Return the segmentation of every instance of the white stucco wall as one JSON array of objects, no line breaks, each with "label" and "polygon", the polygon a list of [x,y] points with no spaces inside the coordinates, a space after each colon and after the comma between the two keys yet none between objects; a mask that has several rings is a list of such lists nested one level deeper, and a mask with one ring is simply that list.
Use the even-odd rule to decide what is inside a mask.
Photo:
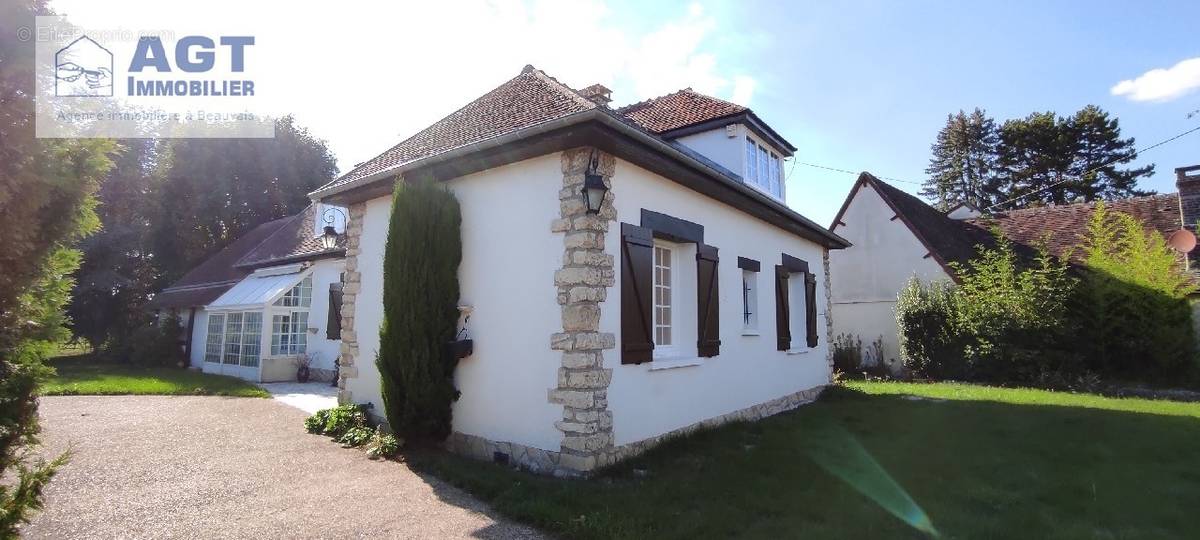
[{"label": "white stucco wall", "polygon": [[[822,266],[822,247],[627,162],[618,159],[612,189],[619,222],[639,224],[642,208],[704,225],[705,243],[719,249],[720,354],[714,358],[695,359],[695,309],[676,312],[677,322],[692,332],[682,359],[674,361],[659,360],[641,365],[620,365],[619,349],[605,352],[605,364],[614,370],[607,401],[613,413],[615,443],[621,446],[828,382],[831,374],[826,359],[825,316],[825,282]],[[794,354],[777,351],[774,314],[774,266],[780,263],[784,253],[807,261],[816,275],[818,296],[817,307],[820,344],[814,349],[805,348],[803,332],[793,339]],[[758,279],[759,335],[743,335],[741,295],[742,274],[736,263],[739,256],[760,261],[762,268]],[[620,344],[620,279],[602,304],[601,331],[615,333]],[[694,298],[695,260],[681,260],[685,271],[679,293]],[[606,237],[607,252],[619,255],[619,224]],[[670,364],[696,364],[660,370]]]},{"label": "white stucco wall", "polygon": [[733,137],[728,135],[725,127],[702,132],[678,138],[677,141],[694,150],[727,169],[739,175],[744,175],[746,146],[745,139],[747,130],[742,124],[733,124]]},{"label": "white stucco wall", "polygon": [[834,334],[847,333],[858,335],[866,345],[883,336],[885,358],[899,358],[898,340],[894,309],[897,295],[911,277],[916,276],[925,281],[951,279],[936,260],[924,257],[928,251],[900,219],[891,220],[895,213],[869,184],[863,184],[856,192],[840,221],[846,225],[837,224],[832,230],[852,243],[849,249],[831,251],[831,272],[833,276]]},{"label": "white stucco wall", "polygon": [[[460,361],[454,380],[462,395],[453,408],[453,430],[493,440],[515,442],[557,452],[563,435],[552,424],[562,416],[562,406],[548,402],[548,390],[555,387],[562,354],[550,349],[550,334],[562,330],[553,272],[562,265],[562,235],[550,233],[550,224],[558,215],[562,175],[559,155],[555,153],[455,179],[446,183],[459,200],[462,212],[463,256],[459,271],[462,304],[474,306],[469,326],[475,354]],[[378,331],[382,318],[382,268],[391,199],[379,198],[367,203],[358,266],[362,273],[361,288],[356,303],[356,332],[359,342],[358,377],[347,382],[355,402],[371,401],[382,414],[378,372],[373,368],[379,341]]]},{"label": "white stucco wall", "polygon": [[196,308],[195,321],[192,331],[192,336],[190,356],[189,361],[191,366],[197,368],[202,368],[206,342],[208,319],[208,312],[201,308]]}]

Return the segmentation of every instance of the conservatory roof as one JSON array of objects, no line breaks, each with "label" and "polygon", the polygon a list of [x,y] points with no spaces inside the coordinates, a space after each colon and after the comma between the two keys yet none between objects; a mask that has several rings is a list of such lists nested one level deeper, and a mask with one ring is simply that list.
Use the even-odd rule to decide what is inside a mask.
[{"label": "conservatory roof", "polygon": [[280,267],[274,267],[260,270],[253,273],[245,278],[223,294],[209,305],[207,309],[216,310],[247,308],[259,308],[274,302],[278,297],[299,283],[304,276],[305,265],[297,264]]}]

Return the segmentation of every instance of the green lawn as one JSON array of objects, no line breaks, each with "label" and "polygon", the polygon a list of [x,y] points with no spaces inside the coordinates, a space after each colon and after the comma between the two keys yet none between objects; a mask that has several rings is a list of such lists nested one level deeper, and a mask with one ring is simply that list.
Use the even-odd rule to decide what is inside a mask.
[{"label": "green lawn", "polygon": [[233,377],[209,374],[171,367],[140,367],[118,364],[95,363],[87,356],[54,359],[50,363],[58,373],[42,385],[40,391],[42,395],[212,395],[243,397],[270,397],[265,390],[248,382]]},{"label": "green lawn", "polygon": [[757,423],[732,425],[678,439],[588,481],[564,481],[530,475],[437,452],[415,452],[408,457],[413,464],[479,496],[505,515],[570,538],[692,538],[696,537],[813,538],[923,538],[935,533],[945,538],[1197,538],[1200,525],[1200,404],[1109,398],[1088,395],[943,384],[853,383],[827,391],[820,402]]}]

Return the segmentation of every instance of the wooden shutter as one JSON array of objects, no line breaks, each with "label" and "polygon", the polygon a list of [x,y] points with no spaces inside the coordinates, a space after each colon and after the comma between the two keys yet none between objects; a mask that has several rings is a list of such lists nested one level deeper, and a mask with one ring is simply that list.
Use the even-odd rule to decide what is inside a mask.
[{"label": "wooden shutter", "polygon": [[817,347],[819,341],[818,337],[816,315],[816,283],[815,276],[811,273],[805,273],[805,297],[807,344],[809,348]]},{"label": "wooden shutter", "polygon": [[638,364],[652,360],[654,346],[653,333],[652,301],[653,287],[653,237],[650,229],[629,224],[621,223],[621,262],[621,364]]},{"label": "wooden shutter", "polygon": [[717,248],[698,243],[696,257],[697,261],[698,339],[697,345],[699,357],[712,357],[718,355],[720,343],[719,334],[718,254]]},{"label": "wooden shutter", "polygon": [[329,291],[327,325],[327,339],[332,340],[341,340],[341,317],[340,315],[343,302],[343,285],[340,283],[331,283],[329,287]]},{"label": "wooden shutter", "polygon": [[788,282],[789,271],[783,266],[778,264],[775,269],[776,322],[777,336],[777,350],[784,351],[789,350],[791,346]]}]

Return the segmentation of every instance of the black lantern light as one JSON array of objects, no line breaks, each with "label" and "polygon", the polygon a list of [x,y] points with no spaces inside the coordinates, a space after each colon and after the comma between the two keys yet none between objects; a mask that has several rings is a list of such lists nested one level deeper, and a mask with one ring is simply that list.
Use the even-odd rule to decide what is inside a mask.
[{"label": "black lantern light", "polygon": [[588,170],[585,174],[582,194],[588,213],[593,214],[599,213],[606,194],[608,190],[601,175],[597,173],[598,161],[598,157],[594,152],[592,157]]},{"label": "black lantern light", "polygon": [[336,248],[339,236],[334,225],[337,214],[341,214],[345,223],[345,214],[339,209],[335,207],[329,207],[324,211],[323,220],[326,224],[323,229],[323,233],[321,237],[322,247],[327,250]]}]

